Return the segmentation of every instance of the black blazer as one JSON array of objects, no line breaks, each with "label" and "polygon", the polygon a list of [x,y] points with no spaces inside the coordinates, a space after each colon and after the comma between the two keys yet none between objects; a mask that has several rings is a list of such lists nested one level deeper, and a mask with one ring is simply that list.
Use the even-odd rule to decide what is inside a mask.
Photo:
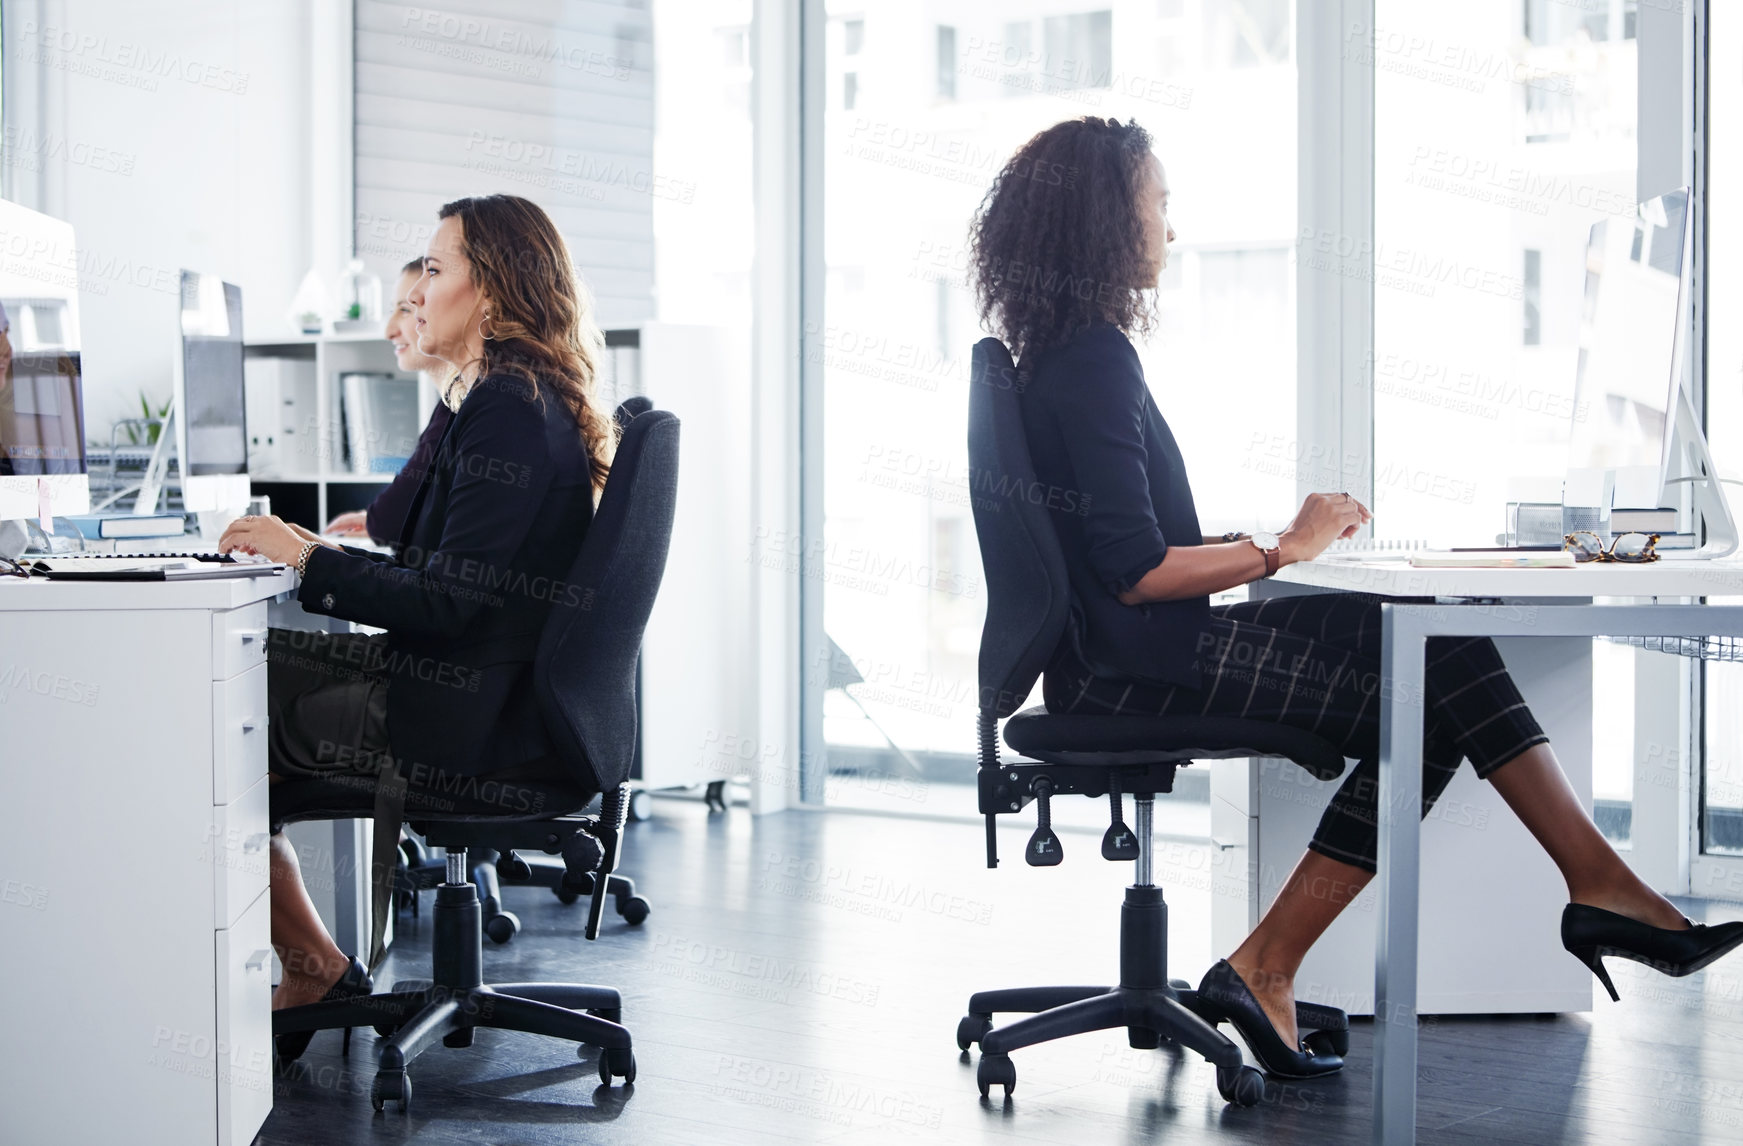
[{"label": "black blazer", "polygon": [[526,381],[505,373],[476,382],[455,414],[416,492],[394,557],[356,549],[316,548],[309,557],[298,598],[307,610],[383,628],[389,633],[387,725],[394,756],[413,783],[439,782],[442,776],[469,775],[529,762],[552,752],[532,690],[532,663],[544,621],[553,602],[581,604],[585,592],[566,580],[595,511],[587,457],[575,420],[547,387],[534,396]]},{"label": "black blazer", "polygon": [[1197,648],[1210,616],[1207,596],[1128,607],[1116,597],[1161,562],[1170,545],[1201,545],[1203,538],[1181,452],[1148,389],[1135,349],[1118,329],[1102,322],[1040,355],[1024,384],[1020,399],[1026,439],[1064,552],[1072,590],[1072,621],[1064,639],[1076,642],[1075,655],[1098,676],[1198,687]]}]

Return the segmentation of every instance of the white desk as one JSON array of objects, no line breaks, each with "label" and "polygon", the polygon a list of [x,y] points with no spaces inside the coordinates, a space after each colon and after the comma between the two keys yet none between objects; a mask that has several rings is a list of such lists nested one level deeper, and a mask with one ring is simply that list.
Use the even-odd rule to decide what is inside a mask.
[{"label": "white desk", "polygon": [[[1375,980],[1375,1115],[1373,1140],[1383,1146],[1415,1141],[1416,1034],[1418,1007],[1419,896],[1421,887],[1421,746],[1424,713],[1421,705],[1399,701],[1422,694],[1426,640],[1434,636],[1485,636],[1534,640],[1595,637],[1743,635],[1743,608],[1668,604],[1593,604],[1592,598],[1679,598],[1743,594],[1743,561],[1663,562],[1645,566],[1605,564],[1565,570],[1429,570],[1394,562],[1316,562],[1294,566],[1279,575],[1296,584],[1326,589],[1445,599],[1442,605],[1383,604],[1381,737],[1379,804],[1378,909]],[[1499,607],[1484,607],[1475,599],[1492,599]]]},{"label": "white desk", "polygon": [[258,577],[173,583],[68,583],[0,578],[0,766],[6,769],[0,828],[0,980],[8,985],[4,1050],[0,1052],[0,1142],[218,1143],[247,1146],[272,1103],[265,646],[269,602],[292,592],[294,573]]}]

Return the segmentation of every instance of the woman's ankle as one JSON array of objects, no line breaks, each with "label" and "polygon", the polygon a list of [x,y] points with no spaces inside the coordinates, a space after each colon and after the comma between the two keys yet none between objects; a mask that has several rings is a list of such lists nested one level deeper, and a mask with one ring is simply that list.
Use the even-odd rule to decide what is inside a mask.
[{"label": "woman's ankle", "polygon": [[1569,887],[1569,902],[1600,908],[1655,927],[1678,930],[1688,924],[1678,909],[1660,894],[1642,882],[1629,871],[1624,878],[1605,884],[1586,883]]},{"label": "woman's ankle", "polygon": [[285,980],[303,985],[320,983],[325,987],[337,981],[349,967],[349,958],[334,946],[329,952],[317,953],[291,952],[289,958],[282,960]]},{"label": "woman's ankle", "polygon": [[1243,948],[1230,955],[1227,961],[1250,989],[1256,992],[1271,993],[1281,990],[1292,990],[1294,976],[1299,962],[1281,958],[1274,953],[1262,949],[1250,951]]}]

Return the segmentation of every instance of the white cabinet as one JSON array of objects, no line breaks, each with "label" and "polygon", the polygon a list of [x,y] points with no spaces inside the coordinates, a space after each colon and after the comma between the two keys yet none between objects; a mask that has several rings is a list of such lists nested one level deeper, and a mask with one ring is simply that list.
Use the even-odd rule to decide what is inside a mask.
[{"label": "white cabinet", "polygon": [[[1559,919],[1567,894],[1558,871],[1490,784],[1477,778],[1464,763],[1422,828],[1418,1014],[1557,1013],[1591,1010],[1593,979],[1559,944]],[[1253,927],[1299,859],[1340,780],[1321,783],[1285,759],[1211,763],[1212,833],[1220,878],[1213,883],[1213,949],[1225,957]],[[1516,684],[1550,738],[1577,794],[1591,807],[1591,639],[1534,638],[1496,642]],[[1378,885],[1373,882],[1349,905],[1310,951],[1296,975],[1297,996],[1363,1014],[1373,1014]],[[1300,591],[1284,582],[1262,582],[1254,595]]]},{"label": "white cabinet", "polygon": [[640,723],[642,774],[638,787],[654,788],[690,785],[746,775],[779,781],[774,771],[795,766],[791,753],[774,754],[755,746],[755,647],[749,621],[752,562],[775,550],[752,536],[748,492],[751,481],[748,354],[738,336],[723,328],[651,324],[639,332],[639,383],[657,408],[672,411],[681,420],[679,481],[670,549],[660,591],[643,638]]},{"label": "white cabinet", "polygon": [[0,814],[0,980],[12,984],[5,1049],[0,1051],[0,1142],[218,1143],[247,1146],[271,1109],[270,978],[264,641],[268,600],[294,586],[292,574],[244,580],[145,584],[77,584],[22,581],[0,585],[0,758],[5,786]]}]

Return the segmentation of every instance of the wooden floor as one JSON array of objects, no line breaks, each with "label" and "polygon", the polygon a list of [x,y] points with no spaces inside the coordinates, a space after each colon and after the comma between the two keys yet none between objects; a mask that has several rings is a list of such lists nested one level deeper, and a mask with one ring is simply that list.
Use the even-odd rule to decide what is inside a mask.
[{"label": "wooden floor", "polygon": [[[1010,1104],[978,1098],[972,1062],[957,1053],[953,1033],[970,991],[998,986],[1108,981],[1116,975],[1118,901],[1131,867],[1101,861],[1092,835],[1066,834],[1067,863],[1051,870],[1023,866],[1020,830],[1004,839],[1004,866],[985,870],[977,826],[852,813],[789,812],[753,820],[742,808],[711,817],[699,803],[657,800],[655,820],[632,826],[625,865],[655,909],[640,928],[614,920],[595,944],[579,938],[580,911],[535,888],[506,892],[524,930],[505,948],[485,943],[485,979],[593,981],[621,988],[640,1070],[634,1087],[599,1088],[595,1052],[536,1037],[481,1030],[471,1049],[432,1048],[414,1063],[411,1113],[371,1112],[372,1032],[357,1031],[350,1059],[341,1057],[338,1033],[322,1033],[280,1080],[260,1144],[424,1143],[839,1144],[1018,1142],[1095,1146],[1104,1143],[1367,1143],[1370,1130],[1372,1028],[1357,1022],[1346,1071],[1322,1082],[1268,1084],[1265,1101],[1250,1110],[1227,1107],[1215,1093],[1213,1071],[1197,1057],[1128,1049],[1122,1030],[1017,1051],[1018,1086]],[[1623,960],[1610,963],[1624,1001],[1613,1005],[1601,991],[1594,1015],[1423,1021],[1418,1139],[1425,1143],[1743,1143],[1743,952],[1698,975],[1675,981]],[[1172,975],[1196,981],[1210,963],[1208,892],[1171,893]],[[406,915],[381,981],[427,974],[430,900],[420,923]],[[1740,904],[1682,901],[1696,921],[1739,918]]]}]

